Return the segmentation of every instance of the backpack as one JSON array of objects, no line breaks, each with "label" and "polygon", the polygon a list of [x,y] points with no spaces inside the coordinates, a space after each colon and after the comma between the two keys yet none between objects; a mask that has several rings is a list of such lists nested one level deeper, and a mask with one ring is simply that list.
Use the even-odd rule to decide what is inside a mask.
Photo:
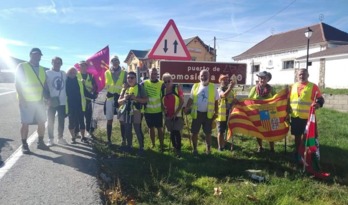
[{"label": "backpack", "polygon": [[169,94],[173,94],[178,97],[179,97],[178,92],[177,94],[177,89],[175,89],[179,87],[175,84],[173,84],[172,88],[172,92],[167,94],[165,94],[165,85],[163,84],[161,88],[161,96],[163,100],[163,96],[164,97]]}]

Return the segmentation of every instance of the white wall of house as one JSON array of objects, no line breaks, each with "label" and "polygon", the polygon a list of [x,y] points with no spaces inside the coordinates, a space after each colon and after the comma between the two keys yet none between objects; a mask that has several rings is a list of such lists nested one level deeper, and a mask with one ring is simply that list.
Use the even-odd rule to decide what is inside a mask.
[{"label": "white wall of house", "polygon": [[348,82],[347,78],[348,74],[348,56],[344,57],[346,58],[326,59],[326,63],[325,68],[326,66],[325,73],[325,87],[334,88],[348,88]]}]

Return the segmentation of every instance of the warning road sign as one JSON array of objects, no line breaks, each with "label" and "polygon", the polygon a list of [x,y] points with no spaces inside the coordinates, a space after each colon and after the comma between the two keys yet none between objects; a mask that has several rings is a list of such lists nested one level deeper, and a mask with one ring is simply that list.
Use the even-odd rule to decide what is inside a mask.
[{"label": "warning road sign", "polygon": [[171,19],[170,19],[154,46],[150,52],[148,56],[149,59],[153,59],[174,60],[191,60],[191,57],[185,43],[184,42],[173,20]]}]

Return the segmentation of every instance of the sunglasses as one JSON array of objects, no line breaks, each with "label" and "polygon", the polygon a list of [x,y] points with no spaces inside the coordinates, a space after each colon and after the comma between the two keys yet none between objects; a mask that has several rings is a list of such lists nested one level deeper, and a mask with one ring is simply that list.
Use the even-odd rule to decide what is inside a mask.
[{"label": "sunglasses", "polygon": [[165,83],[170,83],[172,81],[168,80],[166,81],[163,82]]},{"label": "sunglasses", "polygon": [[128,76],[127,79],[134,79],[136,77],[132,76]]}]

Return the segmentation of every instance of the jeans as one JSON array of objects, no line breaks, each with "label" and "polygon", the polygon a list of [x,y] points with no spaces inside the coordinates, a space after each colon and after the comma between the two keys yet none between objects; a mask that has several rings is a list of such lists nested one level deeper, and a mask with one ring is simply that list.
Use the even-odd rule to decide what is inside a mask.
[{"label": "jeans", "polygon": [[125,132],[127,144],[127,147],[132,147],[132,141],[133,137],[132,130],[132,125],[133,125],[138,141],[139,145],[139,149],[143,149],[144,147],[144,136],[141,127],[141,123],[125,123]]},{"label": "jeans", "polygon": [[64,127],[65,119],[65,105],[59,105],[61,106],[53,107],[49,106],[47,113],[48,115],[48,126],[47,124],[48,135],[50,139],[53,139],[54,137],[53,133],[55,121],[55,114],[58,113],[58,138],[62,138],[63,136]]}]

